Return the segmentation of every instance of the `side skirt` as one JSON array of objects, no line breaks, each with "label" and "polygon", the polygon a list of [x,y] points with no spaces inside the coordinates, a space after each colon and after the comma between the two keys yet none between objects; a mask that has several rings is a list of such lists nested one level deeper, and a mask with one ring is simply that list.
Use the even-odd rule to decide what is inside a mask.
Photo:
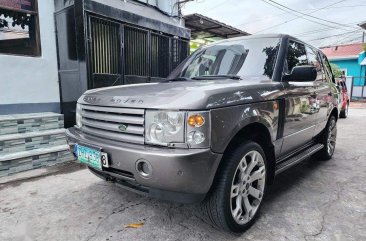
[{"label": "side skirt", "polygon": [[285,159],[280,161],[280,163],[276,165],[275,175],[276,175],[297,164],[301,162],[317,152],[321,150],[324,146],[323,144],[316,144],[309,147],[304,150],[293,155]]}]

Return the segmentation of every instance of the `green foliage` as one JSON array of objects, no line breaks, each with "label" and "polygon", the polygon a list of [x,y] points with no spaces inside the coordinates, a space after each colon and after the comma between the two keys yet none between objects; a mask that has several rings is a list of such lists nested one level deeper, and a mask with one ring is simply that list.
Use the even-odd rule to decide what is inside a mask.
[{"label": "green foliage", "polygon": [[307,102],[306,101],[302,101],[300,108],[300,112],[303,113],[307,113],[309,110],[309,106]]},{"label": "green foliage", "polygon": [[330,63],[332,71],[333,74],[335,78],[339,78],[342,77],[343,73],[338,65],[334,64],[335,63]]}]

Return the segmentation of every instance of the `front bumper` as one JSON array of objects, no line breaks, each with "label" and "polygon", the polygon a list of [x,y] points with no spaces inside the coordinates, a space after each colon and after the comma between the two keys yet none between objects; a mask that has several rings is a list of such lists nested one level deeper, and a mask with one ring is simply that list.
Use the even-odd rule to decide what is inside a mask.
[{"label": "front bumper", "polygon": [[[76,143],[92,147],[99,148],[108,154],[109,162],[109,168],[105,168],[101,171],[89,168],[92,172],[100,177],[117,183],[128,189],[150,196],[170,200],[185,202],[196,202],[201,201],[209,190],[213,181],[218,166],[222,156],[222,154],[213,153],[210,149],[179,149],[163,148],[118,142],[102,139],[85,134],[76,128],[71,128],[65,131],[69,145],[72,146]],[[136,163],[140,160],[145,160],[151,165],[152,171],[150,176],[146,177],[140,174],[136,167]]]}]

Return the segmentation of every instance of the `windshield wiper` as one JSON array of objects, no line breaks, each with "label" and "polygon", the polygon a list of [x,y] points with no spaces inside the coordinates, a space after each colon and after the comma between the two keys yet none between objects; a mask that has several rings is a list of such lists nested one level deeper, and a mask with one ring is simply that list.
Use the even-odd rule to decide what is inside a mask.
[{"label": "windshield wiper", "polygon": [[194,80],[201,80],[218,79],[226,79],[241,80],[241,77],[237,75],[205,75],[201,76],[197,76],[192,78]]}]

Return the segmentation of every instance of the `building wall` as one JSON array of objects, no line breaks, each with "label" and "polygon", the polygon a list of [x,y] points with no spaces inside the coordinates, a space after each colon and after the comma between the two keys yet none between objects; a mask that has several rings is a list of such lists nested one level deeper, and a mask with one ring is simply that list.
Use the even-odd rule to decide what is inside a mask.
[{"label": "building wall", "polygon": [[[366,68],[360,65],[361,61],[365,58],[365,53],[361,53],[359,57],[359,58],[343,60],[330,60],[330,62],[335,64],[339,66],[342,69],[347,69],[347,76],[358,77],[363,77],[366,75],[365,70]],[[354,85],[360,85],[364,83],[364,78],[355,78],[354,81]]]},{"label": "building wall", "polygon": [[162,11],[169,14],[170,15],[174,16],[178,15],[178,6],[177,4],[178,0],[136,0],[138,1],[152,5],[157,7]]},{"label": "building wall", "polygon": [[39,57],[29,57],[0,54],[0,114],[22,113],[43,112],[45,111],[60,112],[60,101],[58,79],[57,57],[54,22],[54,2],[40,0],[38,6],[40,26],[40,34],[42,55]]}]

